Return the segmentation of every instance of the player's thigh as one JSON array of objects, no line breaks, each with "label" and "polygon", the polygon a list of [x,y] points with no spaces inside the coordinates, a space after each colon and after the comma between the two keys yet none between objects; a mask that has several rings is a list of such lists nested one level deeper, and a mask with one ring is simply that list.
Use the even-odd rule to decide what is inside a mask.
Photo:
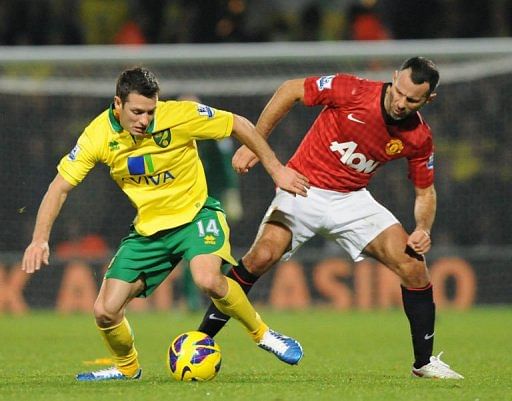
[{"label": "player's thigh", "polygon": [[394,224],[386,229],[368,244],[364,251],[367,254],[374,257],[393,271],[401,278],[404,285],[414,287],[420,287],[428,284],[429,276],[424,257],[414,252],[411,248],[407,246],[408,235],[400,224]]},{"label": "player's thigh", "polygon": [[264,216],[257,236],[247,255],[243,259],[247,267],[257,270],[256,274],[263,272],[280,259],[287,260],[322,227],[322,223],[327,204],[323,193],[320,189],[311,187],[307,197],[294,196],[285,191],[278,189],[274,198]]},{"label": "player's thigh", "polygon": [[220,268],[221,266],[222,260],[219,256],[212,254],[204,254],[193,257],[189,263],[189,267],[192,275],[193,280],[197,286],[203,290],[209,291],[220,292],[224,289],[225,285],[223,275]]},{"label": "player's thigh", "polygon": [[355,262],[363,259],[362,254],[367,246],[380,234],[391,226],[399,223],[394,215],[372,197],[369,191],[363,189],[361,190],[345,193],[328,192],[324,195],[329,202],[325,215],[326,224],[320,232],[322,236],[339,244],[350,256]]},{"label": "player's thigh", "polygon": [[390,226],[377,235],[364,249],[364,253],[373,257],[385,264],[395,264],[407,260],[408,256],[406,251],[408,235],[400,224],[397,223]]},{"label": "player's thigh", "polygon": [[145,285],[143,279],[138,279],[133,282],[128,282],[117,279],[104,279],[101,286],[96,302],[96,309],[101,309],[105,312],[111,314],[116,314],[121,312],[129,301],[138,295],[143,290]]},{"label": "player's thigh", "polygon": [[116,279],[130,284],[140,282],[144,283],[143,288],[134,296],[143,297],[147,297],[164,281],[180,260],[181,255],[172,253],[171,249],[176,246],[175,234],[178,230],[174,229],[161,232],[149,237],[142,236],[133,230],[129,235],[122,240],[121,245],[113,258],[105,275],[105,279]]}]

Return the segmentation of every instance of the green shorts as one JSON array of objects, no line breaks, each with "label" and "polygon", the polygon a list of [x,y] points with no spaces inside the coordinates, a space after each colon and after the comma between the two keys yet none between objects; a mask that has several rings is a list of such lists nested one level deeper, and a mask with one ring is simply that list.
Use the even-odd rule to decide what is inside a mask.
[{"label": "green shorts", "polygon": [[219,201],[209,197],[203,207],[191,222],[175,228],[161,231],[151,236],[140,236],[132,226],[130,234],[121,241],[120,247],[114,256],[105,275],[105,278],[113,278],[132,283],[141,277],[145,280],[146,288],[138,297],[147,297],[161,284],[183,258],[189,261],[196,256],[207,254],[217,255],[226,262],[236,265],[236,261],[232,258],[229,240],[229,230],[224,212]]}]

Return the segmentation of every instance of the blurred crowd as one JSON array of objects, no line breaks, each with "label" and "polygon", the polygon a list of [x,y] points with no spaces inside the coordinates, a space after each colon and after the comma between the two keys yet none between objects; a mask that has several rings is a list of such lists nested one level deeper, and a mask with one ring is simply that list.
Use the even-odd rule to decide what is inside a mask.
[{"label": "blurred crowd", "polygon": [[512,36],[512,0],[423,0],[419,1],[403,0],[144,0],[0,0],[0,45],[42,45],[182,43],[246,42],[342,40],[367,40]]}]

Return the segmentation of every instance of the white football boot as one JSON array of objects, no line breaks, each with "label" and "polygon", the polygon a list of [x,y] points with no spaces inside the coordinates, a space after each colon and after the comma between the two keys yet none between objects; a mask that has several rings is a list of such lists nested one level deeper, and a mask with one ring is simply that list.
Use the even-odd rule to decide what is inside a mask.
[{"label": "white football boot", "polygon": [[429,363],[419,368],[413,368],[412,373],[415,377],[422,378],[447,379],[464,379],[464,377],[450,368],[451,367],[440,359],[440,358],[443,353],[442,351],[438,356],[431,356]]}]

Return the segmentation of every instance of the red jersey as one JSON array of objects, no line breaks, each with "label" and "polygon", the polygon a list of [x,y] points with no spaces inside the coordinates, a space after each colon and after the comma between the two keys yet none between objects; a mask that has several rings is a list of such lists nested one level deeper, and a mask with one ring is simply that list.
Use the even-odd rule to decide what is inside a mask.
[{"label": "red jersey", "polygon": [[401,121],[389,121],[384,110],[383,101],[388,84],[359,78],[342,74],[333,76],[310,77],[305,80],[305,88],[304,104],[308,106],[325,105],[287,165],[307,176],[311,185],[324,189],[345,192],[353,191],[366,187],[377,169],[389,161],[404,157],[408,159],[409,177],[418,188],[425,188],[433,184],[434,176],[432,132],[418,112]]}]

